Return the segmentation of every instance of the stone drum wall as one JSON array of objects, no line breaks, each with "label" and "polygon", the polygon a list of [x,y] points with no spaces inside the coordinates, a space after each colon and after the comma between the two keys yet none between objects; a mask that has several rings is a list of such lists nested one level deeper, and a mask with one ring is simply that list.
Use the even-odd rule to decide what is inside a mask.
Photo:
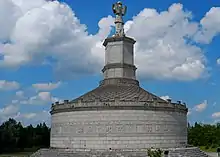
[{"label": "stone drum wall", "polygon": [[187,121],[186,114],[182,112],[167,111],[163,111],[137,110],[103,110],[97,111],[93,111],[61,112],[52,114],[51,147],[57,148],[74,149],[81,150],[90,149],[88,150],[94,149],[98,150],[121,149],[127,150],[136,149],[134,150],[152,147],[160,148],[164,148],[185,147],[187,143]]}]

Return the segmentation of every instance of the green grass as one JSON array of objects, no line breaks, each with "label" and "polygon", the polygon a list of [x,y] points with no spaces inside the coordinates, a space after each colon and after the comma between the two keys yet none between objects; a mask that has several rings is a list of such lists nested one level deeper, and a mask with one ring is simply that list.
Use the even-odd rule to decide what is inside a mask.
[{"label": "green grass", "polygon": [[33,152],[19,152],[21,153],[16,153],[4,154],[0,154],[0,157],[26,157],[30,156]]},{"label": "green grass", "polygon": [[205,149],[205,146],[200,146],[200,149],[206,152],[216,152],[216,149],[218,148],[213,148]]},{"label": "green grass", "polygon": [[38,148],[28,148],[24,149],[22,152],[8,153],[0,154],[0,157],[28,157],[32,154],[38,150]]}]

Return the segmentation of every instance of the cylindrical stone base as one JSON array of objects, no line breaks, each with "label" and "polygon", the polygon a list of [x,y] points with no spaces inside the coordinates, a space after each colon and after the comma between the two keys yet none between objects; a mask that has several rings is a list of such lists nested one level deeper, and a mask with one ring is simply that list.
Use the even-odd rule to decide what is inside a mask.
[{"label": "cylindrical stone base", "polygon": [[137,110],[102,110],[100,111],[80,111],[66,112],[56,113],[52,114],[51,139],[51,147],[56,148],[62,148],[82,150],[94,150],[92,149],[101,150],[119,149],[128,150],[132,150],[143,149],[152,147],[157,148],[164,148],[185,147],[187,143],[187,118],[185,113],[165,111],[161,111]]}]

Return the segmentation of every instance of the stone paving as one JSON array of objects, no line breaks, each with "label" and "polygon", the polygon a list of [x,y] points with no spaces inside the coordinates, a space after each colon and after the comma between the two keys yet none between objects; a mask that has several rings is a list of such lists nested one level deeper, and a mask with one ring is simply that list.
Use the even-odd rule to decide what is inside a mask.
[{"label": "stone paving", "polygon": [[211,157],[217,157],[217,153],[213,153],[207,152],[206,154],[210,155],[208,156]]},{"label": "stone paving", "polygon": [[[42,149],[30,156],[33,157],[147,157],[147,151],[77,151],[79,152],[75,151],[76,152],[71,151],[54,149]],[[210,154],[211,156],[202,151],[198,148],[194,147],[190,148],[187,148],[171,149],[168,157],[215,157],[214,154]]]}]

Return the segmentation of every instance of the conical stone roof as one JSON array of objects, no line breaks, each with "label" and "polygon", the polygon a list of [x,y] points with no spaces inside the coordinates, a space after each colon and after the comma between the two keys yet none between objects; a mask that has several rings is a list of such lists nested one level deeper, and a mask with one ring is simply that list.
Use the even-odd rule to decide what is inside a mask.
[{"label": "conical stone roof", "polygon": [[65,100],[64,103],[60,103],[52,104],[51,114],[62,112],[86,111],[99,110],[119,110],[123,109],[124,110],[150,110],[171,111],[175,111],[180,112],[187,113],[188,109],[187,109],[185,104],[181,104],[181,102],[171,103],[171,100],[166,101],[155,95],[145,90],[139,86],[139,82],[136,80],[121,78],[115,78],[111,79],[105,79],[101,81],[99,86],[93,90],[88,92],[77,98],[71,101]]},{"label": "conical stone roof", "polygon": [[[100,86],[89,92],[71,101],[71,103],[84,102],[86,103],[98,101],[101,102],[112,102],[116,100],[120,102],[131,102],[129,101],[144,102],[155,101],[163,103],[167,103],[168,102],[155,95],[147,91],[140,87],[138,81],[126,79],[122,79],[118,78],[118,79],[105,80],[100,83]],[[110,82],[107,81],[112,81]]]}]

